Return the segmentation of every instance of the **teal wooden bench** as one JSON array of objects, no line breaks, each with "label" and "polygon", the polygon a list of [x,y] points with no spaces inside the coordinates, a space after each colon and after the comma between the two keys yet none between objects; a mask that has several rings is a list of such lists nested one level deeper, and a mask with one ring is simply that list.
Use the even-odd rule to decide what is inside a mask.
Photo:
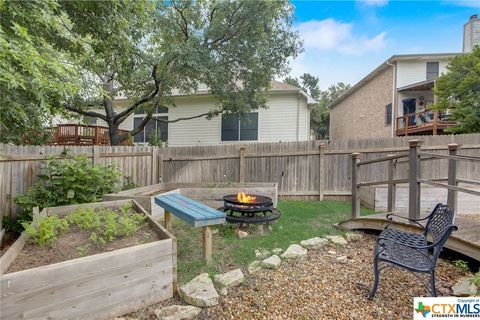
[{"label": "teal wooden bench", "polygon": [[173,215],[189,224],[195,228],[202,227],[203,229],[203,254],[206,260],[210,263],[212,255],[212,234],[211,225],[223,224],[226,220],[226,213],[211,208],[201,203],[177,193],[168,194],[155,196],[155,204],[165,209],[164,220],[165,218],[165,226],[169,231],[171,228],[171,215]]}]

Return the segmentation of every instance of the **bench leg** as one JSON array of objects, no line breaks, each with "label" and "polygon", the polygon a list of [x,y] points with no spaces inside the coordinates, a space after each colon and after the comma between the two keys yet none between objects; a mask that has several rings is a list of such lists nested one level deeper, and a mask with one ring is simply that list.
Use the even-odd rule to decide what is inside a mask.
[{"label": "bench leg", "polygon": [[210,263],[212,259],[212,230],[210,226],[204,226],[203,229],[203,253],[205,260],[206,258],[207,263]]},{"label": "bench leg", "polygon": [[171,220],[172,218],[171,212],[165,210],[164,215],[165,228],[168,230],[171,230],[172,224]]}]

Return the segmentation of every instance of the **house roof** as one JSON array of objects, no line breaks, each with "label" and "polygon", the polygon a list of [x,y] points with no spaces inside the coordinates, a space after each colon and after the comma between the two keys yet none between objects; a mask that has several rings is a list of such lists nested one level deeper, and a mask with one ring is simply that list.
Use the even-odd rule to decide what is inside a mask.
[{"label": "house roof", "polygon": [[426,80],[412,84],[408,85],[398,88],[398,91],[424,91],[432,89],[437,78],[433,78],[433,79]]},{"label": "house roof", "polygon": [[[300,88],[289,84],[274,80],[271,83],[271,88],[269,88],[269,92],[280,93],[297,92],[301,95],[305,97],[307,101],[307,104],[315,104],[318,102],[310,96]],[[172,97],[179,97],[199,95],[210,95],[211,93],[209,88],[204,84],[200,84],[195,92],[191,93],[186,93],[176,89],[172,91]]]},{"label": "house roof", "polygon": [[435,59],[447,59],[462,54],[460,53],[434,53],[432,54],[414,54],[394,55],[381,64],[342,95],[330,104],[327,107],[331,109],[339,103],[355,92],[379,74],[388,68],[394,63],[400,61],[425,61]]}]

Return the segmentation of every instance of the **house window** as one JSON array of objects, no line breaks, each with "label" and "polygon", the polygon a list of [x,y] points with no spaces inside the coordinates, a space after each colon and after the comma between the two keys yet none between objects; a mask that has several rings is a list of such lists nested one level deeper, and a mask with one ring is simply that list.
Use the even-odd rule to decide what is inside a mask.
[{"label": "house window", "polygon": [[222,124],[221,141],[239,141],[258,140],[258,113],[249,113],[241,116],[234,114],[228,114],[222,115]]},{"label": "house window", "polygon": [[392,123],[392,105],[391,103],[387,105],[386,104],[385,111],[385,124],[387,125],[391,125]]},{"label": "house window", "polygon": [[[149,142],[149,138],[153,131],[159,131],[161,136],[161,141],[168,142],[168,123],[159,121],[156,121],[152,119],[147,124],[142,132],[134,136],[134,142],[140,143]],[[134,128],[139,127],[144,118],[146,114],[146,110],[142,108],[138,108],[133,112],[135,113],[134,122]],[[164,120],[168,120],[168,108],[163,106],[157,106],[154,112],[153,117]]]},{"label": "house window", "polygon": [[[151,119],[147,124],[142,132],[134,136],[134,142],[142,143],[145,142],[149,142],[149,138],[154,130],[160,131],[161,136],[161,140],[165,142],[168,141],[168,123],[157,121]],[[139,127],[144,117],[134,117],[134,126],[135,128]],[[156,118],[164,120],[168,120],[168,116],[156,116]]]},{"label": "house window", "polygon": [[439,76],[439,62],[427,62],[426,65],[426,80],[428,80],[436,78]]}]

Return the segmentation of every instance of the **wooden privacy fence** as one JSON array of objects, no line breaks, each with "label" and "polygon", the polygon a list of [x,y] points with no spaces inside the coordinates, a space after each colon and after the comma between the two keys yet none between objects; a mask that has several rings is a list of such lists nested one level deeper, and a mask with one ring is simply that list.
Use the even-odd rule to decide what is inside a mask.
[{"label": "wooden privacy fence", "polygon": [[[84,154],[96,164],[114,164],[139,187],[161,182],[277,182],[279,186],[279,195],[285,198],[310,199],[341,199],[346,200],[350,198],[352,177],[351,154],[355,152],[362,152],[362,160],[366,161],[409,150],[408,141],[415,138],[410,136],[393,138],[360,140],[314,141],[229,144],[221,145],[161,148],[146,146],[24,146],[0,145],[0,214],[13,215],[18,210],[12,201],[14,197],[25,192],[37,179],[42,163],[50,157],[63,158],[65,154],[72,155]],[[426,136],[421,138],[424,142],[422,151],[437,154],[448,154],[447,143],[462,143],[462,155],[480,156],[480,134],[462,135]],[[388,179],[388,166],[384,162],[371,164],[362,169],[357,177],[363,181],[383,181]],[[428,179],[440,177],[447,172],[448,161],[430,161],[430,163],[421,163],[422,177]],[[457,179],[469,179],[480,176],[480,163],[458,163]],[[407,163],[398,161],[393,179],[407,176],[409,169]]]}]

